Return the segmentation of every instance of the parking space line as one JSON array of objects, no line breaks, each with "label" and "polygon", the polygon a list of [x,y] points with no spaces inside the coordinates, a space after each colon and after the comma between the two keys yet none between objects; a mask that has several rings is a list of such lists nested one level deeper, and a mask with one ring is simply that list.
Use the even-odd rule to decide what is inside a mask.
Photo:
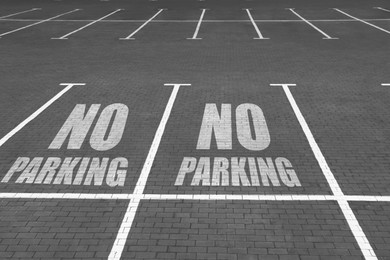
[{"label": "parking space line", "polygon": [[249,9],[243,9],[246,10],[247,13],[249,17],[251,22],[255,29],[258,35],[258,37],[256,38],[252,38],[255,39],[270,39],[268,38],[263,37],[263,36],[255,22],[251,14]]},{"label": "parking space line", "polygon": [[[301,23],[305,22],[301,20],[283,20],[275,19],[277,20],[261,19],[256,19],[255,22],[258,23]],[[352,22],[356,23],[357,21],[353,19],[307,19],[307,21],[312,22]],[[100,22],[105,23],[142,23],[147,20],[126,20],[122,19],[108,20],[109,19],[100,21]],[[197,23],[199,20],[153,20],[152,23]],[[203,20],[202,23],[247,23],[249,20]],[[91,22],[95,20],[87,19],[57,19],[49,21],[51,22]],[[6,19],[0,19],[0,22],[5,21],[27,22],[31,22],[40,21],[39,19],[24,19],[8,18],[10,19],[4,18]],[[372,19],[363,19],[366,21],[390,21],[390,18],[374,18]]]},{"label": "parking space line", "polygon": [[373,7],[374,9],[378,9],[386,12],[390,12],[390,10],[380,7]]},{"label": "parking space line", "polygon": [[132,33],[128,36],[124,38],[120,38],[120,40],[133,40],[136,38],[132,38],[134,35],[144,27],[156,17],[164,10],[167,10],[165,9],[159,9],[159,11],[148,20],[145,22]]},{"label": "parking space line", "polygon": [[0,17],[0,19],[2,19],[14,16],[21,14],[30,12],[38,10],[41,10],[41,8],[32,8],[32,9],[19,12],[7,15]]},{"label": "parking space line", "polygon": [[369,242],[358,221],[347,200],[343,199],[344,195],[328,164],[319,147],[310,129],[297,104],[289,88],[291,86],[296,86],[296,84],[271,84],[271,86],[277,86],[282,87],[288,100],[307,139],[317,161],[332,191],[333,195],[340,198],[337,201],[344,216],[358,244],[360,249],[366,260],[377,260],[375,253]]},{"label": "parking space line", "polygon": [[[169,118],[178,92],[181,86],[191,86],[191,84],[172,84],[168,83],[163,86],[173,86],[172,92],[167,104],[163,115],[155,135],[150,149],[139,177],[136,186],[134,190],[134,195],[142,195],[153,164],[167,123]],[[113,260],[120,259],[122,253],[136,213],[138,207],[140,202],[140,198],[134,198],[130,200],[123,220],[114,243],[111,251],[109,255],[108,259]]]},{"label": "parking space line", "polygon": [[335,10],[353,19],[357,21],[359,21],[368,25],[384,32],[388,34],[390,34],[390,31],[388,31],[380,27],[368,22],[353,16],[345,12],[340,10],[341,9],[333,8]]},{"label": "parking space line", "polygon": [[348,201],[340,200],[338,200],[338,203],[347,222],[363,254],[366,260],[376,260],[378,259],[370,243],[367,238],[358,221],[353,211],[350,206]]},{"label": "parking space line", "polygon": [[58,15],[44,20],[41,20],[35,23],[27,25],[28,26],[21,27],[5,33],[0,34],[0,37],[25,29],[42,23],[52,20],[65,15],[68,14],[81,10],[82,9],[74,9],[74,10],[61,14]]},{"label": "parking space line", "polygon": [[67,86],[65,88],[48,101],[42,106],[27,118],[23,121],[6,135],[2,138],[0,140],[0,147],[14,135],[19,131],[26,125],[31,121],[34,119],[46,109],[53,103],[74,86],[86,85],[84,84],[86,83],[62,83],[59,85],[63,86]]},{"label": "parking space line", "polygon": [[341,200],[359,202],[390,202],[390,196],[353,195],[336,196],[332,195],[313,195],[281,194],[259,195],[255,195],[251,194],[247,195],[217,194],[157,194],[129,194],[113,193],[115,194],[105,193],[96,194],[90,193],[22,193],[2,192],[0,195],[0,199],[62,199],[99,200],[103,199],[106,200],[129,200],[133,199],[146,200],[203,200],[240,201],[244,200],[265,201],[334,201]]},{"label": "parking space line", "polygon": [[390,83],[383,83],[380,85],[385,86],[390,86]]},{"label": "parking space line", "polygon": [[289,89],[290,86],[296,86],[296,84],[270,84],[270,86],[275,86],[282,87],[296,116],[303,130],[318,163],[334,195],[338,196],[343,194],[339,186],[324,157],[312,134],[310,129],[306,122]]},{"label": "parking space line", "polygon": [[188,38],[186,39],[193,40],[200,40],[203,38],[198,38],[197,35],[198,37],[199,30],[205,14],[206,10],[209,10],[207,9],[200,9],[202,10],[201,15],[197,24],[196,29],[194,33],[192,38]]},{"label": "parking space line", "polygon": [[52,38],[50,39],[55,39],[64,40],[68,39],[67,37],[86,28],[108,17],[124,9],[118,9],[98,19],[91,22],[86,25],[79,28],[69,33],[57,38]]},{"label": "parking space line", "polygon": [[286,8],[289,10],[303,21],[319,32],[324,36],[326,37],[322,39],[325,39],[330,40],[337,39],[339,38],[335,38],[330,36],[313,24],[304,18],[296,12],[295,13],[294,8]]}]

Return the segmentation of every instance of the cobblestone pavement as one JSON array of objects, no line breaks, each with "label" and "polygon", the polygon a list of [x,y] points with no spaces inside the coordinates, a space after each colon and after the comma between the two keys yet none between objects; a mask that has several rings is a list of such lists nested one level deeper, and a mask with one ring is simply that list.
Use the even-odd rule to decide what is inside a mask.
[{"label": "cobblestone pavement", "polygon": [[0,259],[280,259],[390,259],[390,75],[390,4],[384,0],[313,1],[309,0],[58,0],[0,0]]}]

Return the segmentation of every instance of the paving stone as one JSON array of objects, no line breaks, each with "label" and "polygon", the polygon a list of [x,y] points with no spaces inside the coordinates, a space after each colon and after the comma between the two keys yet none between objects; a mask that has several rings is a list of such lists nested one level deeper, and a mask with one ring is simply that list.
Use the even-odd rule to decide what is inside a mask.
[{"label": "paving stone", "polygon": [[[198,225],[188,229],[183,229],[179,227],[167,229],[154,224],[154,228],[144,228],[142,222],[147,215],[153,215],[158,216],[163,213],[167,203],[161,200],[158,204],[142,201],[135,217],[133,225],[122,256],[126,259],[135,252],[143,251],[159,253],[163,249],[181,259],[179,255],[185,259],[189,259],[196,254],[196,259],[214,259],[222,255],[228,259],[261,259],[274,256],[278,259],[298,259],[311,256],[315,259],[353,257],[358,260],[363,258],[351,232],[335,236],[331,235],[333,230],[347,229],[347,221],[332,221],[339,219],[342,213],[335,202],[318,201],[314,202],[296,202],[245,201],[175,201],[176,208],[170,222],[180,222],[184,218],[193,218],[193,208],[207,208],[209,212],[209,218],[217,219],[233,219],[235,224],[224,223],[217,226],[210,224]],[[325,234],[307,233],[294,234],[292,230],[305,227],[313,218],[319,222],[316,226],[320,230],[329,232]],[[141,247],[133,246],[145,233],[154,238],[157,234],[165,235],[161,240],[157,238],[158,244],[163,246],[146,245]],[[229,208],[241,208],[245,204],[250,210],[245,218],[239,218],[234,214],[230,214]],[[286,205],[299,208],[304,212],[316,212],[311,214],[303,214],[299,219],[292,217],[298,213],[284,209]],[[277,210],[283,210],[286,215],[293,218],[269,218]],[[193,231],[201,233],[201,229],[216,230],[217,234],[199,235],[192,235]],[[238,231],[255,230],[256,236],[248,233]],[[260,214],[253,214],[261,208],[268,209]],[[333,225],[320,225],[330,220]],[[267,224],[256,224],[258,219]],[[218,210],[218,214],[212,213]],[[332,210],[332,214],[327,213]],[[290,229],[292,224],[294,228]]]},{"label": "paving stone", "polygon": [[[114,240],[118,231],[126,206],[125,202],[120,203],[121,207],[113,208],[113,211],[100,216],[99,222],[95,222],[95,218],[91,218],[89,223],[97,223],[102,229],[96,230],[92,227],[80,230],[86,236],[85,238],[75,239],[76,232],[80,232],[79,228],[74,228],[74,231],[57,227],[67,224],[70,228],[72,223],[77,227],[86,223],[75,216],[70,223],[68,219],[57,218],[46,223],[47,227],[43,229],[37,228],[32,225],[24,226],[35,221],[41,221],[45,216],[55,214],[59,210],[63,210],[64,206],[69,205],[74,210],[81,212],[99,211],[100,208],[114,203],[110,201],[61,200],[59,200],[57,208],[50,207],[46,208],[46,200],[32,200],[43,205],[43,210],[37,210],[30,200],[20,199],[8,199],[3,200],[4,204],[0,213],[0,222],[4,224],[4,227],[9,226],[0,233],[0,243],[4,246],[1,251],[1,257],[12,257],[12,259],[88,259],[106,259],[111,249]],[[7,213],[7,210],[12,210],[16,204],[27,205],[20,208],[15,215]],[[116,229],[108,232],[104,227],[110,222],[116,222]],[[13,236],[3,235],[4,234],[14,234]],[[42,236],[42,235],[50,234],[50,236]],[[98,255],[98,252],[104,253]],[[22,228],[23,232],[19,232]]]}]

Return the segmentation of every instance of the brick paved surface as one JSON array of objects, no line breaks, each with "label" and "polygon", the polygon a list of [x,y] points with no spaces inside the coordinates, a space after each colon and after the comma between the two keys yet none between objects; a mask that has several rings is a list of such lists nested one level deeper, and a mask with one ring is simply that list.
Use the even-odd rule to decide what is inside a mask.
[{"label": "brick paved surface", "polygon": [[151,202],[144,201],[141,205],[137,214],[123,255],[124,259],[362,259],[361,254],[336,204],[332,202],[281,202],[217,201],[210,202],[202,201],[185,201]]},{"label": "brick paved surface", "polygon": [[367,235],[368,239],[370,239],[379,259],[389,259],[390,250],[388,245],[390,240],[389,225],[390,221],[389,212],[389,203],[369,203],[355,202],[350,204],[351,206],[357,216]]},{"label": "brick paved surface", "polygon": [[[155,1],[95,0],[0,0],[0,259],[368,259],[389,259],[390,151],[389,88],[380,84],[389,83],[390,7],[386,0],[335,0],[325,1],[293,0],[271,1],[247,0],[159,0]],[[89,126],[86,114],[99,107]],[[86,83],[68,89],[60,83]],[[73,123],[72,134],[65,136],[67,123]],[[192,86],[174,87],[165,83],[188,83]],[[277,83],[294,83],[291,87],[269,86]],[[46,107],[42,107],[47,101],[56,99]],[[111,13],[107,18],[86,26]],[[59,15],[55,20],[43,21]]]},{"label": "brick paved surface", "polygon": [[1,259],[7,259],[107,259],[108,253],[117,233],[126,206],[126,202],[122,201],[86,201],[70,200],[66,201],[60,200],[13,200],[1,200],[1,207],[7,211],[2,210],[0,217],[0,227],[1,233],[0,237]]}]

